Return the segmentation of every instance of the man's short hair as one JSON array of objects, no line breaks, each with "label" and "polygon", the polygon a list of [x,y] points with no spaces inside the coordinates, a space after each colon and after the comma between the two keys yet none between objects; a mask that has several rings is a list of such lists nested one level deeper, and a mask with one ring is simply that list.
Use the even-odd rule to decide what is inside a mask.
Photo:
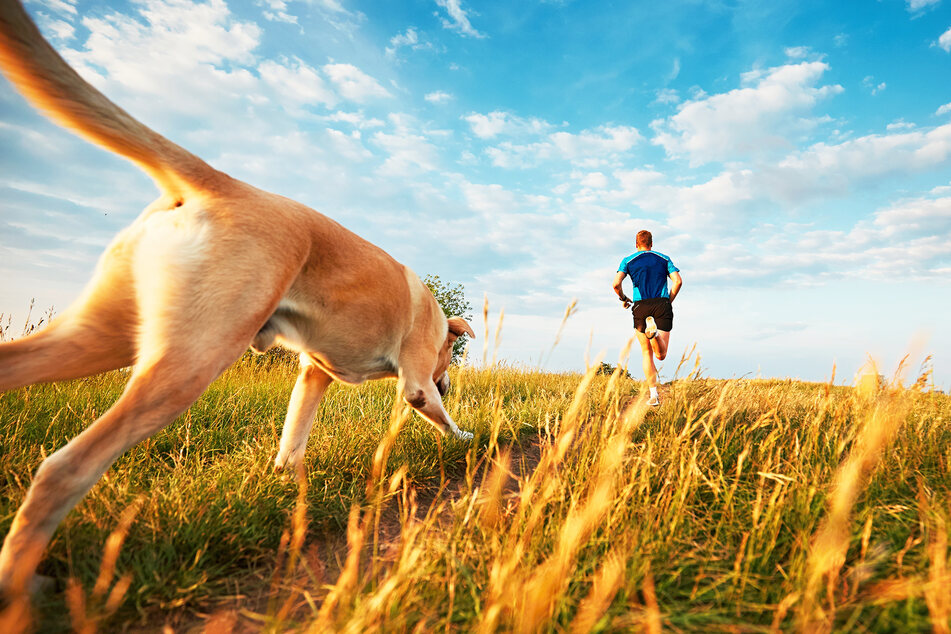
[{"label": "man's short hair", "polygon": [[646,230],[642,230],[637,233],[636,238],[636,247],[645,247],[649,249],[652,247],[652,233]]}]

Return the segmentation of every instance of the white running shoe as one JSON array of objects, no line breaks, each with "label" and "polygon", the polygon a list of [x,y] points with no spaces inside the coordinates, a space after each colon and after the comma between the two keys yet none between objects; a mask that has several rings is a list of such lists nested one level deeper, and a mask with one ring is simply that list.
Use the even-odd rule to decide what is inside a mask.
[{"label": "white running shoe", "polygon": [[657,327],[653,317],[649,316],[645,320],[646,322],[644,334],[648,339],[652,339],[656,335],[657,331]]},{"label": "white running shoe", "polygon": [[656,407],[660,405],[660,402],[658,397],[653,397],[648,400],[647,404],[652,407]]}]

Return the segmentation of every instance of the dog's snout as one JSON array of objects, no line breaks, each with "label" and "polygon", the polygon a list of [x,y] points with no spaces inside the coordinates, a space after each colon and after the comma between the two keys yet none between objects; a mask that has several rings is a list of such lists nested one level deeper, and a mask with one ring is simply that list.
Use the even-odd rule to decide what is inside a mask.
[{"label": "dog's snout", "polygon": [[449,372],[445,372],[436,383],[437,384],[437,388],[441,396],[445,396],[448,392],[451,386],[451,382],[448,373]]}]

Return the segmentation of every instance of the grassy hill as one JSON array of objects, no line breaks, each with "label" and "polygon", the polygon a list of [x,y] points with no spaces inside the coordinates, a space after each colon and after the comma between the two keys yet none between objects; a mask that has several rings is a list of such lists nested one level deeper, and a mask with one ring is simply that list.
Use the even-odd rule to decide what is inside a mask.
[{"label": "grassy hill", "polygon": [[[445,404],[460,426],[477,433],[474,445],[436,436],[429,425],[395,402],[395,382],[330,388],[312,431],[303,481],[270,470],[296,368],[267,357],[245,357],[223,375],[189,411],[164,431],[122,456],[92,492],[64,519],[40,571],[68,585],[67,591],[35,601],[34,626],[49,631],[94,624],[108,631],[168,625],[181,632],[212,622],[223,628],[284,630],[300,626],[351,631],[457,630],[576,631],[764,631],[772,629],[907,631],[947,628],[951,607],[947,544],[951,517],[951,398],[925,390],[869,385],[856,389],[790,381],[681,379],[662,389],[663,407],[645,408],[638,383],[621,376],[546,374],[507,368],[457,371]],[[37,464],[110,406],[124,386],[123,371],[83,380],[27,388],[0,395],[0,534],[6,533]]]}]

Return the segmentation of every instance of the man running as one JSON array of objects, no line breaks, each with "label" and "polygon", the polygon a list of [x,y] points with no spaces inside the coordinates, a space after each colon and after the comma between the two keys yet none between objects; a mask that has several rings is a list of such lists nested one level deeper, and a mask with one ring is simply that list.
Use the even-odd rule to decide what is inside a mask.
[{"label": "man running", "polygon": [[[626,309],[633,303],[634,325],[642,352],[644,373],[650,390],[649,406],[660,405],[657,389],[657,372],[654,362],[654,357],[661,361],[666,358],[673,321],[672,302],[681,289],[682,281],[679,271],[668,256],[652,251],[652,234],[645,229],[636,234],[636,252],[622,260],[613,284],[614,290]],[[632,299],[624,294],[622,282],[629,275],[633,284]],[[668,276],[672,283],[668,292],[667,280]]]}]

